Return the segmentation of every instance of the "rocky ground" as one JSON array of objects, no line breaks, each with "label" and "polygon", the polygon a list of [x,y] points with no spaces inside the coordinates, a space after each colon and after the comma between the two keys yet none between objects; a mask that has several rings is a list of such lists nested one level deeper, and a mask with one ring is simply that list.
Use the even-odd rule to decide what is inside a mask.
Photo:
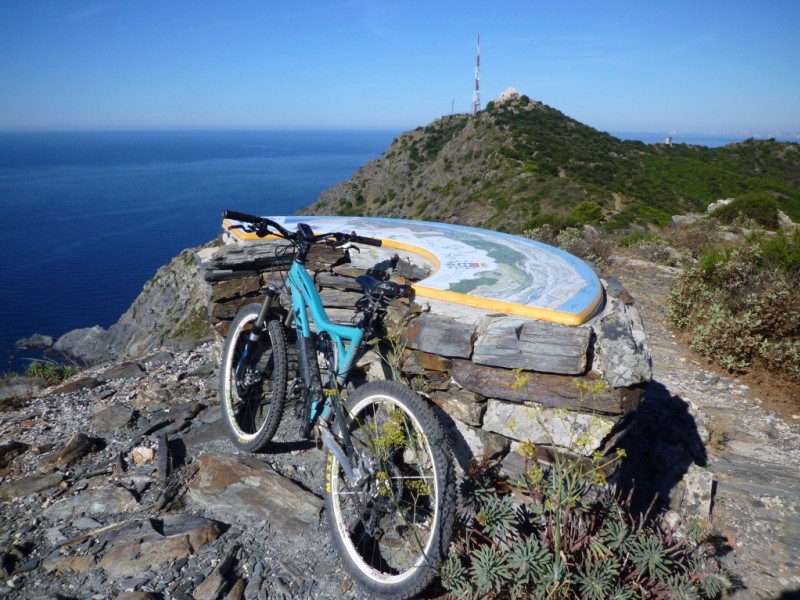
[{"label": "rocky ground", "polygon": [[[163,351],[137,361],[89,369],[60,387],[44,389],[0,416],[0,598],[364,598],[341,569],[329,541],[322,507],[323,455],[309,444],[298,442],[296,406],[290,406],[270,453],[254,456],[240,454],[228,443],[216,398],[217,347],[210,342],[190,350]],[[795,490],[799,489],[800,419],[767,411],[752,388],[714,371],[670,334],[662,304],[675,270],[619,257],[612,268],[635,299],[647,327],[654,363],[654,379],[628,432],[620,441],[630,453],[620,472],[624,483],[632,483],[643,496],[657,492],[676,506],[691,506],[694,487],[680,482],[700,482],[695,510],[707,510],[710,500],[712,532],[738,587],[732,598],[795,598],[800,594],[800,524]],[[712,491],[714,495],[702,498],[703,483]],[[24,381],[15,387],[35,386],[38,382]]]},{"label": "rocky ground", "polygon": [[257,457],[238,454],[228,442],[216,398],[217,349],[210,342],[190,351],[162,352],[140,361],[90,369],[60,388],[48,390],[16,410],[0,413],[0,506],[0,564],[3,570],[0,598],[309,598],[330,599],[363,597],[342,572],[329,542],[322,509],[323,454],[308,444],[297,443],[295,407],[290,406],[271,453]]},{"label": "rocky ground", "polygon": [[[689,478],[702,471],[713,479],[711,526],[726,566],[734,577],[737,588],[731,596],[737,599],[800,599],[800,470],[800,399],[782,394],[784,403],[777,398],[758,397],[777,391],[767,386],[754,389],[716,370],[677,339],[670,331],[664,302],[671,283],[680,270],[617,256],[611,268],[632,295],[643,318],[653,358],[654,375],[637,419],[644,422],[641,454],[652,453],[656,463],[666,459],[678,475],[689,473]],[[673,496],[680,493],[680,484],[673,492]]]}]

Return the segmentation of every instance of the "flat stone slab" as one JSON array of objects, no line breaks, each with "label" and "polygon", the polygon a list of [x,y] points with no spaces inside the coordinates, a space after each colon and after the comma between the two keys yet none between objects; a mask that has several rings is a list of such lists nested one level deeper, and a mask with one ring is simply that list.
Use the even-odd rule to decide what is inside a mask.
[{"label": "flat stone slab", "polygon": [[283,534],[293,539],[301,540],[309,527],[318,523],[323,500],[280,474],[255,457],[234,456],[215,452],[203,454],[199,461],[200,465],[197,473],[189,483],[188,496],[191,502],[223,521],[237,521],[245,523],[266,520]]},{"label": "flat stone slab", "polygon": [[109,432],[127,426],[133,418],[134,412],[132,408],[121,404],[113,404],[93,414],[91,418],[92,424],[96,432]]},{"label": "flat stone slab", "polygon": [[103,556],[98,566],[104,569],[114,578],[133,576],[149,567],[154,568],[166,561],[175,560],[191,556],[202,546],[217,539],[221,533],[219,525],[213,521],[199,517],[179,515],[166,518],[162,521],[150,519],[141,522],[138,529],[130,528],[114,539],[110,548]]},{"label": "flat stone slab", "polygon": [[64,475],[60,473],[56,472],[47,474],[27,476],[14,481],[4,482],[0,487],[0,500],[5,500],[15,498],[25,497],[58,486],[64,479]]},{"label": "flat stone slab", "polygon": [[[173,562],[193,555],[203,546],[217,539],[222,531],[220,524],[214,521],[193,515],[176,515],[158,519],[150,518],[139,521],[133,520],[120,522],[93,530],[83,535],[63,542],[61,550],[53,553],[42,564],[44,572],[62,574],[69,571],[83,572],[96,567],[103,568],[113,580],[130,577],[167,562]],[[96,547],[105,549],[96,563],[95,552],[83,555],[68,554],[72,548],[84,545],[91,537],[97,541]]]},{"label": "flat stone slab", "polygon": [[562,409],[549,409],[534,405],[513,404],[489,399],[483,426],[485,431],[492,431],[521,442],[554,445],[588,456],[598,449],[605,438],[611,431],[615,422],[600,416],[567,411]]},{"label": "flat stone slab", "polygon": [[140,508],[140,504],[132,492],[127,489],[107,482],[106,478],[101,476],[90,480],[89,487],[76,495],[63,497],[45,509],[42,514],[52,519],[69,520],[82,516],[93,516],[131,512]]}]

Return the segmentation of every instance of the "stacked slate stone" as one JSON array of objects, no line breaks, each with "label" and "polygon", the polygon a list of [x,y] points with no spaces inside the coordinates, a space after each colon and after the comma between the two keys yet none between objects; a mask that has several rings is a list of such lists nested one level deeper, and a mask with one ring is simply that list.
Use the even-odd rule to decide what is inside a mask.
[{"label": "stacked slate stone", "polygon": [[[459,307],[421,298],[389,307],[386,328],[392,340],[376,352],[387,363],[382,370],[374,367],[379,357],[368,355],[361,364],[370,366],[368,377],[390,376],[392,370],[437,405],[463,467],[471,457],[500,458],[509,473],[524,468],[525,459],[517,451],[522,443],[534,443],[538,457],[546,459],[553,450],[581,457],[608,450],[619,433],[623,417],[638,406],[640,393],[651,377],[651,362],[641,321],[630,297],[617,282],[605,282],[606,296],[604,309],[582,326],[571,326]],[[292,258],[285,241],[238,242],[225,237],[222,245],[201,251],[198,256],[211,290],[209,316],[219,336],[224,336],[232,319],[242,306],[263,301],[263,288],[270,283],[281,284]],[[313,249],[308,264],[330,317],[343,323],[353,319],[356,300],[362,296],[355,278],[363,273],[407,283],[424,278],[429,272],[390,249],[357,253],[319,246]],[[288,297],[281,300],[287,308]]]}]

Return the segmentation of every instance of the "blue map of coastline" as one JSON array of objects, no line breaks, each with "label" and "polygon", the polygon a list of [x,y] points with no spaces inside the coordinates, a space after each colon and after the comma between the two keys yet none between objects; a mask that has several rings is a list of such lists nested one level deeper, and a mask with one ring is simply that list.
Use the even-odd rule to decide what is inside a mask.
[{"label": "blue map of coastline", "polygon": [[0,133],[0,220],[2,301],[0,305],[0,371],[25,369],[25,358],[36,354],[14,351],[14,341],[37,332],[56,337],[76,327],[110,326],[130,305],[156,270],[184,249],[204,243],[218,236],[221,210],[228,208],[257,213],[289,214],[317,200],[321,191],[350,177],[361,165],[381,155],[399,132],[379,131],[335,132],[293,131],[141,131],[129,132]]},{"label": "blue map of coastline", "polygon": [[580,259],[559,249],[530,239],[498,232],[452,224],[365,217],[285,217],[269,216],[289,226],[305,220],[315,229],[323,231],[353,231],[365,235],[403,242],[425,249],[438,258],[442,263],[434,273],[418,282],[420,286],[565,313],[576,316],[596,307],[601,298],[600,282],[590,267]]}]

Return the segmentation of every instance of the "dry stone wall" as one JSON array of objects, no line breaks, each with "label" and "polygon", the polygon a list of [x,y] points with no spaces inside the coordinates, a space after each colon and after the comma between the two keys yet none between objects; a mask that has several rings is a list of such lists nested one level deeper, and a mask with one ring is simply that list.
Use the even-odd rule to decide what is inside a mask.
[{"label": "dry stone wall", "polygon": [[[574,327],[447,305],[423,299],[390,306],[387,317],[388,342],[378,351],[385,364],[371,350],[360,364],[369,378],[385,377],[394,371],[437,406],[464,466],[470,457],[501,457],[507,454],[506,467],[512,471],[516,463],[513,451],[522,443],[533,442],[544,458],[552,449],[587,456],[611,446],[625,416],[638,406],[640,392],[651,377],[651,361],[640,317],[618,282],[611,283],[603,310],[584,325]],[[209,319],[221,338],[241,306],[263,301],[262,289],[271,282],[280,284],[292,258],[287,245],[276,240],[245,244],[223,236],[223,244],[197,254],[210,289]],[[355,302],[362,295],[354,278],[363,273],[408,283],[425,275],[424,269],[386,251],[384,258],[368,263],[341,250],[315,246],[308,263],[331,319],[345,323],[353,319]]]}]

